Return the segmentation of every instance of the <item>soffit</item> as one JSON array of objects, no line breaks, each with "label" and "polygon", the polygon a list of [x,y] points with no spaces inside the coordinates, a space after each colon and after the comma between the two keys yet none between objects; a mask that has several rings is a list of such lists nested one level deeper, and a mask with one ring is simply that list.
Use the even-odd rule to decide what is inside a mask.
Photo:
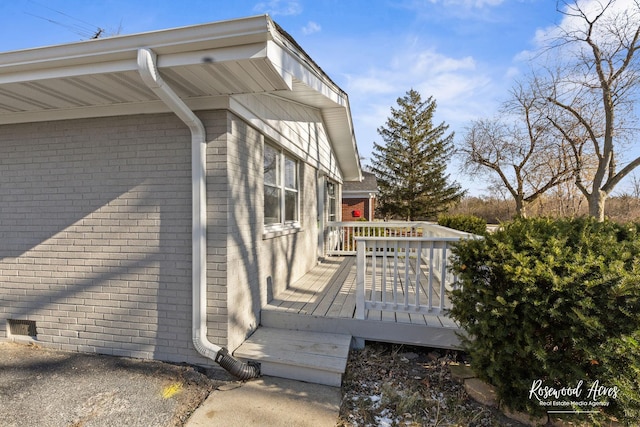
[{"label": "soffit", "polygon": [[162,77],[192,109],[210,109],[225,105],[229,96],[236,94],[268,93],[320,109],[342,168],[348,176],[359,175],[359,165],[347,97],[286,34],[281,34],[267,15],[196,26],[12,52],[0,53],[0,124],[19,123],[139,113],[169,111],[144,83],[138,73],[137,50],[143,47],[149,48],[157,54],[159,71]]},{"label": "soffit", "polygon": [[[21,76],[20,80],[3,82],[0,73],[0,123],[10,123],[31,121],[30,113],[51,112],[51,120],[56,119],[56,114],[64,111],[68,118],[68,110],[81,109],[89,107],[118,107],[127,104],[137,104],[143,112],[144,103],[153,103],[158,99],[143,83],[138,73],[136,60],[134,56],[128,62],[130,68],[113,71],[92,72],[79,69],[70,70],[70,75],[48,76],[46,72],[40,72],[37,76],[29,77]],[[235,59],[216,62],[202,62],[159,68],[163,78],[185,100],[196,98],[229,95],[239,93],[257,93],[289,90],[289,84],[277,70],[264,57]],[[200,52],[204,59],[215,55],[215,51],[209,50]],[[50,70],[54,74],[61,74],[60,70]]]}]

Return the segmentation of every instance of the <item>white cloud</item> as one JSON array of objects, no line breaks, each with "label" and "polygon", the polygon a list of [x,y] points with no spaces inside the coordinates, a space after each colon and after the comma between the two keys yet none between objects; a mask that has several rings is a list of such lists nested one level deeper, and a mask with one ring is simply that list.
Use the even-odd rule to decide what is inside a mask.
[{"label": "white cloud", "polygon": [[366,96],[387,94],[401,97],[410,88],[423,88],[422,92],[424,96],[433,96],[439,101],[449,101],[462,94],[470,92],[473,87],[485,85],[488,79],[478,72],[476,62],[472,57],[452,58],[430,49],[418,51],[410,50],[397,54],[389,61],[388,66],[380,66],[371,69],[361,76],[349,79],[348,92],[356,96]]},{"label": "white cloud", "polygon": [[438,105],[456,105],[460,107],[471,104],[477,94],[482,92],[492,81],[487,77],[480,75],[466,75],[451,73],[443,73],[421,82],[419,88],[422,94],[431,94],[438,101]]},{"label": "white cloud", "polygon": [[308,35],[322,31],[321,30],[321,26],[315,22],[311,21],[309,21],[306,26],[302,27],[302,31],[304,35]]},{"label": "white cloud", "polygon": [[390,109],[397,106],[396,100],[412,88],[420,92],[424,101],[431,95],[437,103],[436,116],[433,123],[444,122],[450,126],[450,131],[456,131],[459,135],[471,120],[492,115],[500,100],[499,95],[504,92],[496,87],[501,83],[493,81],[487,64],[479,63],[475,58],[468,56],[456,57],[448,56],[429,47],[422,47],[409,43],[403,51],[398,52],[385,63],[373,66],[355,76],[347,76],[347,82],[343,87],[349,95],[358,141],[362,154],[366,156],[370,153],[373,141],[382,142],[375,129],[384,125],[390,114]]},{"label": "white cloud", "polygon": [[474,59],[469,56],[459,59],[448,57],[431,50],[419,52],[414,55],[409,55],[409,57],[399,58],[395,58],[399,69],[405,63],[411,64],[410,72],[413,74],[420,74],[424,73],[432,75],[438,75],[444,73],[455,72],[467,70],[471,71],[475,69],[476,65]]},{"label": "white cloud", "polygon": [[299,15],[303,9],[301,5],[298,1],[294,0],[289,1],[285,0],[271,0],[267,1],[258,3],[254,6],[253,10],[257,12],[270,14],[271,16],[275,16],[279,15],[284,16]]},{"label": "white cloud", "polygon": [[505,78],[511,80],[520,75],[521,73],[520,69],[516,67],[509,67],[506,72],[505,74]]},{"label": "white cloud", "polygon": [[379,73],[378,71],[371,71],[371,75],[354,78],[348,78],[349,93],[367,94],[369,96],[373,94],[385,94],[394,93],[397,88],[392,83],[388,81],[388,78],[376,76],[378,74],[386,74],[386,72]]}]

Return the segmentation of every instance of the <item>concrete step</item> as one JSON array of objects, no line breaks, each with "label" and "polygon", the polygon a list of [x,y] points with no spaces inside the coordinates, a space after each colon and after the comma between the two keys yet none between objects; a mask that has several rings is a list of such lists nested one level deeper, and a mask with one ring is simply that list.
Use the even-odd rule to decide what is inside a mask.
[{"label": "concrete step", "polygon": [[345,371],[352,339],[350,335],[301,331],[265,327],[261,327],[234,351],[234,356],[245,361],[255,361],[260,363],[262,375],[284,378],[337,387],[341,386],[342,376]]}]

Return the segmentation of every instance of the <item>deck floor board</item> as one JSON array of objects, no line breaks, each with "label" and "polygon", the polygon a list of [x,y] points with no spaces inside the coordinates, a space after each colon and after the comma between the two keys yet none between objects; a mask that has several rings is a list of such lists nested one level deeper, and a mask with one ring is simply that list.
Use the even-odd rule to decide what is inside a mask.
[{"label": "deck floor board", "polygon": [[[311,316],[347,319],[353,319],[355,315],[356,297],[356,257],[346,256],[344,257],[331,257],[321,262],[308,273],[270,301],[266,309]],[[401,307],[407,302],[411,304],[415,303],[415,292],[416,264],[414,260],[407,265],[401,264],[398,268],[398,282],[394,283],[394,269],[391,261],[386,266],[383,260],[377,260],[378,272],[376,276],[374,289],[371,277],[367,277],[365,292],[368,298],[374,291],[379,302],[384,291],[386,304],[392,306],[396,304]],[[451,328],[459,328],[454,321],[445,315],[420,312],[392,312],[375,308],[365,310],[365,320],[410,325]],[[428,265],[422,264],[419,273],[420,280],[419,301],[425,305],[428,297]],[[439,283],[433,283],[434,305],[439,305]],[[403,283],[409,277],[409,293],[405,296]],[[445,303],[449,300],[445,297]]]}]

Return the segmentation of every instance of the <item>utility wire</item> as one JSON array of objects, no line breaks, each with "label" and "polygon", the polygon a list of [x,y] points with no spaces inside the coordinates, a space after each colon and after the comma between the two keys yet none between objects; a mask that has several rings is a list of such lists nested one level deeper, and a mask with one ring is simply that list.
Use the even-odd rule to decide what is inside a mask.
[{"label": "utility wire", "polygon": [[26,14],[62,27],[67,29],[84,38],[91,39],[99,38],[106,31],[102,28],[72,16],[68,14],[31,0],[29,2],[39,7],[43,8],[70,19],[71,20],[76,21],[76,23],[68,23],[52,19],[28,12],[23,12]]}]

